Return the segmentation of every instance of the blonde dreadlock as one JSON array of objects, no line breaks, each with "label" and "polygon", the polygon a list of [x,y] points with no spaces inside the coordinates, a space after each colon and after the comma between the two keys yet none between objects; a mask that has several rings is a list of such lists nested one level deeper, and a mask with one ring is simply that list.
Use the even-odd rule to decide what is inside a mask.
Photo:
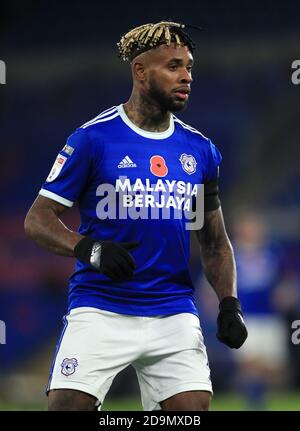
[{"label": "blonde dreadlock", "polygon": [[183,29],[187,26],[183,24],[167,21],[162,21],[155,24],[151,23],[142,25],[131,30],[121,37],[120,41],[117,44],[119,51],[119,56],[125,61],[132,61],[134,57],[141,53],[153,48],[163,43],[169,45],[174,42],[178,45],[187,45],[192,52],[194,48],[194,44],[192,40]]}]

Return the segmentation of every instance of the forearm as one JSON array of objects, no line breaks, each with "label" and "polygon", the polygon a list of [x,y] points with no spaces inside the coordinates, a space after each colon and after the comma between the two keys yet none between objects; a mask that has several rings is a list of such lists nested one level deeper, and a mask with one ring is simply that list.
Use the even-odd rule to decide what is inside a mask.
[{"label": "forearm", "polygon": [[237,282],[236,267],[234,255],[232,247],[228,239],[223,245],[214,245],[205,247],[201,254],[201,259],[204,272],[207,279],[215,291],[220,301],[227,296],[237,296]]},{"label": "forearm", "polygon": [[199,231],[195,231],[200,243],[201,258],[203,269],[207,279],[216,293],[220,302],[219,305],[219,313],[217,321],[218,328],[217,337],[220,341],[232,348],[239,348],[243,344],[247,337],[247,330],[243,321],[241,305],[237,297],[237,282],[236,267],[233,249],[226,232],[221,207],[214,210],[205,212],[205,220],[204,227]]},{"label": "forearm", "polygon": [[37,210],[30,210],[27,214],[24,225],[26,234],[32,238],[37,244],[56,254],[66,256],[74,256],[74,248],[75,246],[83,236],[68,229],[58,217],[53,210],[41,208]]}]

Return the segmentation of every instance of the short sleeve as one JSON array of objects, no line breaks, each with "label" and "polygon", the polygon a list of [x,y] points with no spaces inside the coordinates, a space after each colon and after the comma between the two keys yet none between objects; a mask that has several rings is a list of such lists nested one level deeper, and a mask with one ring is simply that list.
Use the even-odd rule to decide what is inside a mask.
[{"label": "short sleeve", "polygon": [[68,207],[72,207],[78,198],[81,192],[85,186],[90,172],[92,157],[92,147],[86,131],[82,129],[77,129],[68,139],[66,144],[57,156],[48,176],[39,193],[41,195],[56,201]]},{"label": "short sleeve", "polygon": [[205,176],[204,181],[206,183],[217,178],[219,175],[219,166],[222,160],[222,158],[221,154],[217,148],[212,142],[210,139],[209,142],[207,157],[207,164]]}]

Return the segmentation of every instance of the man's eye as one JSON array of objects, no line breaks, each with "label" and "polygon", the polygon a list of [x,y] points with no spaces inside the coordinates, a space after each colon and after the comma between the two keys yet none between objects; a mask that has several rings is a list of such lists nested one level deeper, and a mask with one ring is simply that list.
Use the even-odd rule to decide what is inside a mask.
[{"label": "man's eye", "polygon": [[171,65],[169,66],[170,70],[177,70],[178,66],[176,65]]},{"label": "man's eye", "polygon": [[187,67],[188,72],[191,73],[192,71],[192,67]]}]

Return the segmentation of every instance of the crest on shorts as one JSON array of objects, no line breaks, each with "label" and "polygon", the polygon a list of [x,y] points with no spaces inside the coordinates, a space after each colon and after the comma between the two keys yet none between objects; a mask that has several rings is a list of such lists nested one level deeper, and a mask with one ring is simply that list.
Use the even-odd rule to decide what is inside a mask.
[{"label": "crest on shorts", "polygon": [[62,363],[61,366],[62,367],[61,372],[63,374],[66,376],[68,376],[74,373],[78,364],[78,362],[76,358],[74,358],[68,359],[70,358],[65,358]]},{"label": "crest on shorts", "polygon": [[196,172],[196,167],[197,163],[194,157],[194,156],[183,153],[181,155],[179,159],[182,165],[183,170],[188,174],[190,175]]}]

